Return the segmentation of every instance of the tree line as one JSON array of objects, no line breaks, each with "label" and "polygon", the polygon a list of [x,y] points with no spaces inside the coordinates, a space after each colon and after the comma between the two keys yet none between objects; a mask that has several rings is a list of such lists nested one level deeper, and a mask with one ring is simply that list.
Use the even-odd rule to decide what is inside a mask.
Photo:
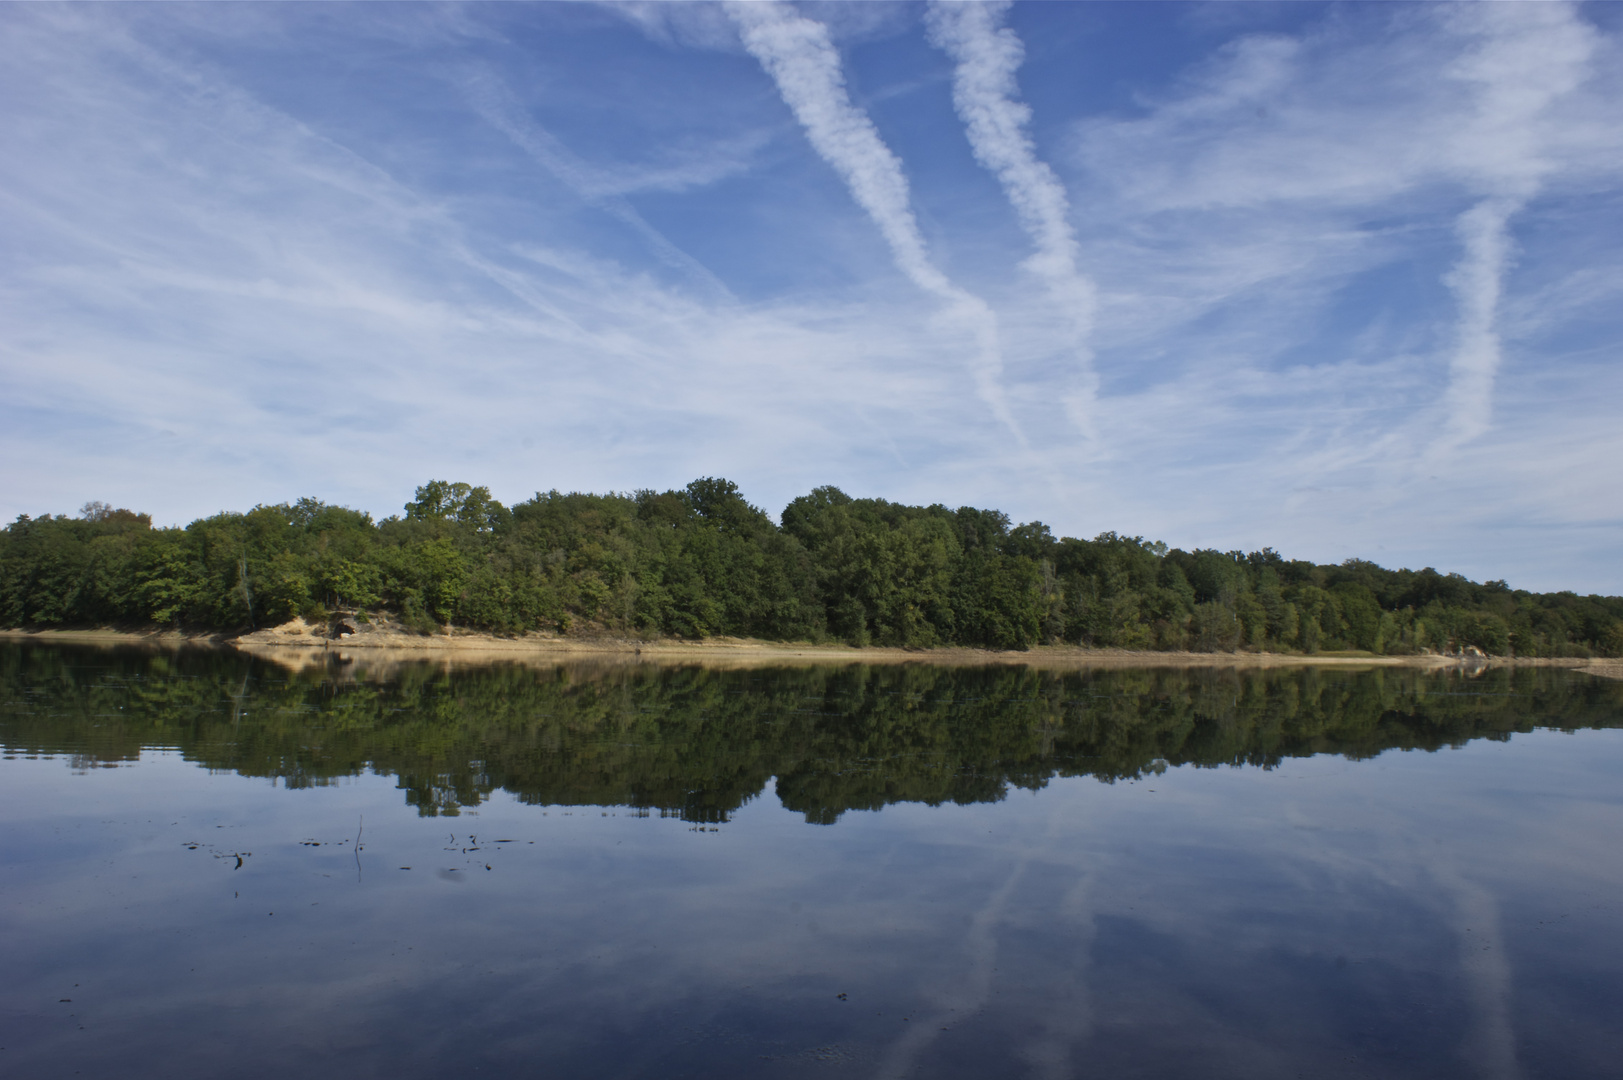
[{"label": "tree line", "polygon": [[1290,758],[1334,753],[1357,761],[1395,749],[1432,751],[1541,727],[1572,730],[1623,725],[1623,682],[1534,667],[1432,672],[1404,669],[1147,669],[1046,672],[1021,666],[844,665],[735,671],[644,665],[534,667],[506,664],[451,669],[425,660],[386,675],[338,667],[294,673],[237,652],[116,650],[0,643],[0,745],[9,753],[66,755],[76,769],[137,759],[148,746],[174,748],[199,766],[311,788],[368,772],[396,778],[406,802],[428,817],[476,807],[499,789],[531,804],[621,806],[703,822],[722,822],[773,784],[779,802],[812,823],[831,824],[847,811],[907,802],[966,804],[1002,800],[1012,790],[1040,790],[1054,777],[1092,776],[1104,782],[1137,779],[1179,765],[1273,767]]},{"label": "tree line", "polygon": [[484,487],[435,480],[419,488],[400,514],[376,521],[367,513],[308,499],[214,515],[182,527],[154,528],[149,515],[92,502],[77,515],[22,516],[0,531],[0,624],[10,627],[134,625],[232,631],[277,625],[298,615],[319,624],[341,611],[363,619],[384,612],[425,634],[455,625],[502,635],[544,632],[701,638],[723,636],[920,648],[953,645],[1019,650],[1047,642],[1143,650],[1417,653],[1475,650],[1491,655],[1566,657],[1623,655],[1623,597],[1538,594],[1433,570],[1390,570],[1359,559],[1332,566],[1284,558],[1274,551],[1186,551],[1108,531],[1090,540],[1055,536],[1040,521],[1016,525],[998,510],[904,505],[821,487],[790,502],[776,523],[726,479],[702,478],[676,490],[607,494],[546,492],[507,508]]}]

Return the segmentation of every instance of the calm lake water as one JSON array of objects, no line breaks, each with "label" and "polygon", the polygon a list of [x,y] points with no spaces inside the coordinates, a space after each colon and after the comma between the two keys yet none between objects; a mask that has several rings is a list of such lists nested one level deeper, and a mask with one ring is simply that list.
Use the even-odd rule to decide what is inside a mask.
[{"label": "calm lake water", "polygon": [[1562,671],[1101,671],[1061,675],[1013,669],[860,666],[729,671],[645,666],[316,666],[300,673],[232,652],[164,653],[0,645],[0,1073],[10,1077],[445,1077],[469,1073],[570,1078],[987,1077],[1623,1077],[1623,684]]}]

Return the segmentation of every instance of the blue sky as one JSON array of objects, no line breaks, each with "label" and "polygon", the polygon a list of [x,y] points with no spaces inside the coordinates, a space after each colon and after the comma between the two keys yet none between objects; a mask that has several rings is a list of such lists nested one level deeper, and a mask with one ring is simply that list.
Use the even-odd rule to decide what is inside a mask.
[{"label": "blue sky", "polygon": [[310,495],[388,515],[431,476],[486,484],[509,503],[541,490],[632,490],[722,474],[771,512],[818,484],[901,501],[996,507],[1072,536],[1115,530],[1171,543],[1452,570],[1532,588],[1623,593],[1623,56],[1623,8],[1615,5],[711,4],[2,6],[0,25],[0,515],[70,512],[91,498],[150,511],[160,523]]}]

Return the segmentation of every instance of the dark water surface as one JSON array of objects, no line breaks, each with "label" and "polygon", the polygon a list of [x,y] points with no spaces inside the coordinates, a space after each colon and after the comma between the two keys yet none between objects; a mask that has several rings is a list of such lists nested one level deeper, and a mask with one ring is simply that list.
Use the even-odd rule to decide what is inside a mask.
[{"label": "dark water surface", "polygon": [[472,1074],[573,1078],[890,1077],[1614,1077],[1623,1066],[1623,684],[1562,671],[1105,671],[1060,675],[1005,668],[858,667],[762,669],[317,666],[300,674],[232,652],[156,653],[3,644],[0,661],[0,1074],[9,1077],[438,1077]]}]

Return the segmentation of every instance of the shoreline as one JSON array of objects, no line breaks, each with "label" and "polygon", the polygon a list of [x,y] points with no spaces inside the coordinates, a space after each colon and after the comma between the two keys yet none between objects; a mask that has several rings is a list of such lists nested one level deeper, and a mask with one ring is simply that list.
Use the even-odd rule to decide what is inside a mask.
[{"label": "shoreline", "polygon": [[533,634],[511,639],[459,629],[448,634],[418,635],[382,628],[333,640],[295,620],[285,626],[238,636],[168,630],[141,631],[106,628],[55,630],[0,630],[0,641],[118,646],[231,649],[299,668],[333,660],[398,662],[421,661],[476,663],[521,661],[547,663],[577,661],[685,664],[744,667],[784,664],[922,664],[946,666],[1009,665],[1051,670],[1166,667],[1235,668],[1318,667],[1359,668],[1389,667],[1431,669],[1541,666],[1579,669],[1602,677],[1623,679],[1623,658],[1535,658],[1435,655],[1292,654],[1260,652],[1208,653],[1097,649],[1074,645],[1046,645],[1019,652],[953,646],[925,649],[775,642],[730,638],[684,641],[605,637],[573,638]]}]

